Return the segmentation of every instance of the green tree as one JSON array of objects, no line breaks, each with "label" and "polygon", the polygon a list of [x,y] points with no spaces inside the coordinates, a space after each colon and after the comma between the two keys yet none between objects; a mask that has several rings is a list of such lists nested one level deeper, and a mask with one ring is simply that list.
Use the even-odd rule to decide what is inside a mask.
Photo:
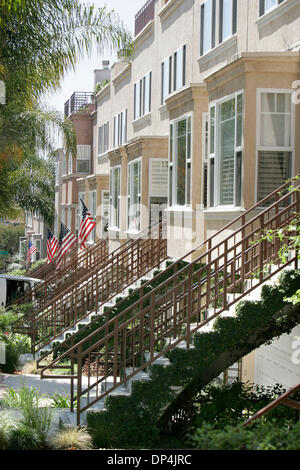
[{"label": "green tree", "polygon": [[[92,5],[83,5],[77,0],[0,0],[0,80],[4,82],[6,87],[6,105],[0,105],[0,216],[15,216],[18,209],[39,210],[44,215],[50,200],[53,196],[49,187],[54,184],[51,178],[51,166],[37,160],[37,150],[42,148],[44,153],[51,154],[53,149],[49,131],[49,125],[57,126],[64,134],[67,150],[76,155],[76,139],[72,123],[56,112],[44,108],[40,102],[46,92],[57,90],[66,72],[75,67],[79,59],[84,55],[89,55],[95,45],[100,52],[107,46],[118,49],[124,48],[130,51],[132,43],[130,35],[116,14],[108,11],[106,7],[97,9]],[[51,212],[45,216],[51,218]]]}]

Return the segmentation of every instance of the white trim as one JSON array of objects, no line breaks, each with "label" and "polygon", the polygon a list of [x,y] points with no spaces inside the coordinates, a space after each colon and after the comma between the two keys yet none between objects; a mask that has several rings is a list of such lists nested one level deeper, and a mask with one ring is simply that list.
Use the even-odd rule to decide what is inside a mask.
[{"label": "white trim", "polygon": [[286,0],[282,3],[276,5],[268,10],[260,17],[256,20],[256,22],[258,29],[262,28],[272,22],[278,19],[279,18],[289,10],[294,7],[294,6],[299,5],[299,0]]},{"label": "white trim", "polygon": [[266,152],[270,151],[279,152],[289,152],[292,154],[291,161],[291,169],[292,175],[294,174],[295,162],[295,105],[291,98],[291,147],[269,147],[260,145],[261,130],[260,126],[261,106],[261,93],[288,93],[292,96],[293,90],[284,88],[257,88],[256,91],[256,141],[255,182],[254,186],[255,194],[255,205],[259,202],[257,198],[258,192],[258,155],[261,150]]},{"label": "white trim", "polygon": [[[211,112],[211,108],[215,107],[214,145],[214,154],[210,154],[210,119],[209,122],[209,163],[212,158],[214,159],[214,202],[215,206],[211,206],[210,195],[211,191],[210,184],[210,167],[208,170],[209,174],[208,197],[209,210],[213,208],[213,207],[220,208],[226,207],[235,209],[236,187],[236,159],[237,153],[241,152],[243,157],[244,151],[244,130],[245,108],[245,93],[243,88],[233,93],[225,96],[218,100],[212,101],[209,106],[209,117]],[[233,204],[222,206],[219,204],[220,200],[220,144],[219,134],[220,130],[219,128],[220,106],[231,99],[235,99],[235,125],[234,148],[234,173]],[[237,96],[242,95],[243,102],[242,119],[242,139],[241,146],[237,147],[236,143],[237,117]],[[242,170],[241,179],[241,199],[242,201],[243,177],[243,172]]]},{"label": "white trim", "polygon": [[237,45],[237,40],[238,36],[236,32],[235,34],[225,40],[221,43],[216,45],[215,47],[204,54],[197,59],[199,65],[202,65],[208,61],[218,56],[223,53],[234,45]]},{"label": "white trim", "polygon": [[[126,200],[126,225],[127,231],[124,233],[138,233],[141,231],[142,221],[142,215],[141,211],[142,205],[142,189],[143,177],[142,179],[143,168],[142,157],[138,157],[133,160],[128,161],[127,166],[127,178],[126,191],[127,195]],[[129,229],[128,224],[129,215],[128,208],[128,199],[132,196],[128,194],[128,184],[130,176],[130,172],[129,167],[134,164],[140,162],[140,193],[138,193],[138,197],[140,198],[139,209],[139,215],[140,219],[139,222],[140,230],[134,229]]]},{"label": "white trim", "polygon": [[[192,184],[193,152],[193,133],[194,117],[193,112],[189,112],[169,122],[169,125],[173,125],[173,147],[172,145],[173,152],[172,159],[172,163],[170,163],[170,146],[169,144],[168,167],[168,186],[170,189],[170,167],[172,166],[173,169],[172,174],[172,205],[167,207],[169,209],[173,208],[176,210],[187,207],[191,204],[193,192]],[[189,204],[185,203],[184,205],[178,205],[177,201],[177,149],[176,143],[177,137],[176,128],[176,124],[184,120],[186,120],[187,125],[186,130],[186,140],[188,136],[188,119],[191,118],[191,134],[190,155],[190,159],[186,158],[186,170],[187,170],[188,165],[190,162],[190,199]],[[185,178],[185,202],[187,199],[187,171],[186,171]],[[168,194],[168,204],[170,203]],[[186,147],[186,153],[187,151],[187,145]]]}]

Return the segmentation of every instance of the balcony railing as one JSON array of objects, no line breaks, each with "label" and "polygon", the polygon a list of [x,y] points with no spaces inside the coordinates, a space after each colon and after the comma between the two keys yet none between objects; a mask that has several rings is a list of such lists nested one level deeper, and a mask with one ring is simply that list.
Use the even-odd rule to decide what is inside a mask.
[{"label": "balcony railing", "polygon": [[155,0],[148,0],[135,16],[135,36],[137,36],[140,32],[150,21],[154,19],[154,8]]},{"label": "balcony railing", "polygon": [[66,117],[70,116],[73,112],[80,112],[78,111],[87,112],[91,112],[95,110],[95,105],[94,94],[91,92],[74,92],[70,99],[65,103],[64,108],[64,112]]}]

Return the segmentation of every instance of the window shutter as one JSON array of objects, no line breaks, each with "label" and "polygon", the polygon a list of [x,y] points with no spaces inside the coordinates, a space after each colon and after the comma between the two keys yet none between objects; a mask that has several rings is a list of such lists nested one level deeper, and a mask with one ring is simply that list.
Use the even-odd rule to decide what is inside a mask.
[{"label": "window shutter", "polygon": [[163,197],[168,197],[168,162],[154,159],[151,159],[151,179],[150,192],[150,196]]},{"label": "window shutter", "polygon": [[216,47],[215,46],[215,42],[216,26],[216,0],[213,0],[212,7],[212,42],[211,40],[212,48]]},{"label": "window shutter", "polygon": [[202,4],[201,7],[200,16],[201,14],[200,21],[200,29],[201,27],[200,36],[200,56],[204,55],[203,54],[203,50],[204,34],[204,12],[205,4]]},{"label": "window shutter", "polygon": [[219,9],[219,43],[221,43],[223,39],[223,0],[220,0]]}]

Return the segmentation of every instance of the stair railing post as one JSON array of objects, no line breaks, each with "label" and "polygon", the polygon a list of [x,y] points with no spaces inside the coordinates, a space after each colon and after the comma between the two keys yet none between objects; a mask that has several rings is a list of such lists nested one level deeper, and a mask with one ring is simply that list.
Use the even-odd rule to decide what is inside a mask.
[{"label": "stair railing post", "polygon": [[82,382],[82,345],[80,345],[78,349],[77,356],[77,426],[81,425],[80,424],[81,410],[81,402]]},{"label": "stair railing post", "polygon": [[155,297],[153,293],[151,293],[150,302],[150,358],[153,359],[154,355],[154,338],[155,316]]},{"label": "stair railing post", "polygon": [[[74,412],[74,380],[72,377],[70,385],[70,394],[71,404],[70,411],[73,412]],[[71,356],[71,375],[74,376],[74,354],[72,351]],[[71,347],[75,346],[74,345],[74,336],[72,336],[71,343]]]},{"label": "stair railing post", "polygon": [[194,264],[191,264],[189,267],[188,277],[187,284],[188,297],[187,302],[187,337],[186,341],[187,347],[188,349],[190,346],[190,328],[192,309],[192,289],[193,281],[192,283],[193,278],[193,274]]}]

